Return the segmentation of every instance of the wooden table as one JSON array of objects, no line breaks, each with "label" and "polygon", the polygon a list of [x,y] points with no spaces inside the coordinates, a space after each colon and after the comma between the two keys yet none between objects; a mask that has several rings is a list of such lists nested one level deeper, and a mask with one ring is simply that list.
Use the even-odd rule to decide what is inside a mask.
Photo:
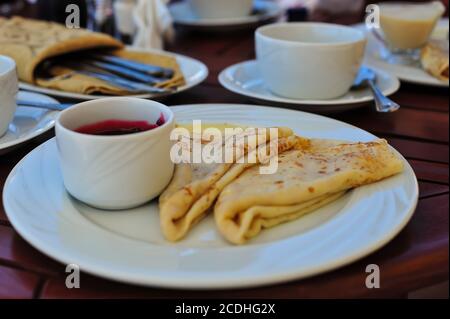
[{"label": "wooden table", "polygon": [[[263,298],[358,297],[405,297],[408,292],[448,280],[449,204],[449,119],[448,90],[403,84],[401,89],[393,98],[402,105],[401,111],[391,114],[374,113],[373,106],[330,116],[354,125],[386,139],[406,157],[416,172],[420,187],[420,199],[414,218],[395,239],[379,251],[349,266],[314,278],[263,288],[242,290],[195,292],[145,288],[124,285],[82,274],[81,279],[81,288],[69,290],[65,286],[65,266],[50,259],[27,244],[14,230],[5,215],[2,204],[0,207],[0,298],[111,298],[212,297],[239,298],[244,297]],[[217,75],[225,67],[254,57],[253,32],[246,31],[231,34],[211,35],[188,33],[179,33],[177,39],[168,49],[202,60],[210,69],[210,75],[204,83],[188,92],[169,98],[164,102],[170,105],[200,103],[253,103],[247,99],[229,92],[218,84]],[[0,157],[0,184],[2,189],[5,180],[11,170],[20,159],[40,143],[53,136],[52,132],[13,152]],[[381,288],[370,290],[365,287],[365,269],[367,264],[378,264],[381,271]]]}]

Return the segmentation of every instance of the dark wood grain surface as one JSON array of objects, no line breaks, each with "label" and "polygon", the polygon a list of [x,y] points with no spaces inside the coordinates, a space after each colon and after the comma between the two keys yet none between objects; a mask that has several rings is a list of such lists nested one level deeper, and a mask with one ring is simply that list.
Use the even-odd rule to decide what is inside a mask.
[{"label": "dark wood grain surface", "polygon": [[[370,103],[364,108],[330,116],[385,138],[406,157],[416,172],[420,187],[420,200],[413,219],[395,239],[377,252],[347,267],[313,278],[263,288],[225,291],[183,291],[135,287],[101,279],[85,274],[81,278],[81,288],[69,290],[65,286],[65,266],[53,261],[30,246],[12,228],[0,203],[0,298],[128,298],[199,297],[252,298],[371,297],[402,297],[411,291],[448,280],[449,200],[449,108],[448,90],[410,85],[403,83],[400,91],[392,97],[402,105],[401,110],[393,114],[378,114]],[[211,73],[204,83],[188,92],[166,99],[165,103],[169,105],[200,103],[255,103],[227,91],[218,84],[217,77],[220,71],[231,64],[254,58],[253,31],[217,35],[179,32],[175,42],[168,46],[169,50],[191,56],[207,63]],[[51,132],[8,154],[0,156],[0,189],[11,170],[20,159],[40,143],[53,136]],[[380,266],[382,276],[381,289],[370,290],[365,287],[365,267],[369,264],[376,264]]]}]

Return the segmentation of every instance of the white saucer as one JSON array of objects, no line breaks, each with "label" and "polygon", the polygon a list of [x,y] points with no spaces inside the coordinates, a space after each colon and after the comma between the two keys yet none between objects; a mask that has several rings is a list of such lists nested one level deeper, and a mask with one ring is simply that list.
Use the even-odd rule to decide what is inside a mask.
[{"label": "white saucer", "polygon": [[[18,233],[32,245],[44,253],[65,264],[74,263],[84,272],[119,281],[142,285],[189,289],[239,288],[272,284],[308,277],[338,268],[364,257],[383,246],[396,236],[412,217],[418,198],[418,186],[414,172],[405,159],[405,172],[379,182],[355,189],[336,201],[302,218],[265,231],[259,236],[244,246],[234,246],[225,241],[216,229],[213,216],[209,215],[192,230],[185,239],[177,243],[170,243],[165,240],[160,229],[158,206],[156,201],[135,209],[120,211],[104,211],[91,208],[71,198],[65,190],[61,175],[55,138],[32,150],[13,170],[4,185],[3,202],[8,218]],[[372,134],[345,123],[321,116],[292,110],[248,105],[205,104],[177,106],[173,108],[177,122],[190,122],[196,118],[208,123],[233,123],[261,127],[287,126],[292,128],[297,134],[308,137],[367,142],[376,139]]]},{"label": "white saucer", "polygon": [[283,13],[283,9],[275,2],[263,0],[256,0],[253,14],[245,17],[221,19],[202,19],[197,17],[192,11],[190,5],[186,2],[180,2],[172,4],[169,8],[175,23],[178,25],[192,29],[201,29],[211,31],[226,31],[235,28],[248,28],[278,18]]},{"label": "white saucer", "polygon": [[[349,91],[346,95],[335,99],[327,100],[301,100],[281,97],[274,94],[268,88],[259,74],[256,60],[253,60],[240,63],[229,67],[220,73],[219,78],[219,82],[227,89],[233,92],[250,98],[264,104],[277,105],[306,111],[324,113],[340,112],[351,109],[357,108],[365,105],[374,99],[369,88]],[[374,69],[377,75],[377,84],[385,95],[390,95],[396,92],[400,88],[400,83],[396,77],[389,74],[378,69]]]},{"label": "white saucer", "polygon": [[[207,66],[203,63],[195,59],[181,55],[164,51],[149,49],[140,49],[129,47],[126,50],[140,52],[147,52],[171,56],[176,58],[180,66],[182,72],[185,78],[186,84],[183,86],[178,88],[176,92],[164,95],[142,94],[136,95],[132,95],[133,97],[144,98],[152,98],[157,99],[163,96],[174,95],[192,88],[204,81],[207,77],[209,72]],[[102,98],[111,96],[99,95],[91,95],[68,92],[52,89],[43,88],[36,85],[20,82],[20,88],[22,89],[64,98],[82,100],[90,100]]]},{"label": "white saucer", "polygon": [[[449,82],[444,82],[437,79],[419,67],[389,63],[381,59],[381,57],[386,49],[384,47],[366,27],[365,24],[362,23],[354,26],[357,28],[366,32],[368,40],[366,51],[365,59],[364,63],[369,66],[381,69],[397,76],[400,80],[411,83],[430,86],[441,87],[449,87]],[[445,37],[449,29],[449,19],[442,19],[438,24],[433,34],[439,35],[439,38]]]},{"label": "white saucer", "polygon": [[[9,129],[6,134],[0,137],[0,154],[6,153],[15,147],[32,139],[37,136],[42,134],[54,127],[56,115],[60,112],[27,107],[18,107],[13,120],[9,127]],[[18,98],[22,100],[29,100],[37,102],[58,103],[55,99],[41,94],[22,91],[18,93]]]}]

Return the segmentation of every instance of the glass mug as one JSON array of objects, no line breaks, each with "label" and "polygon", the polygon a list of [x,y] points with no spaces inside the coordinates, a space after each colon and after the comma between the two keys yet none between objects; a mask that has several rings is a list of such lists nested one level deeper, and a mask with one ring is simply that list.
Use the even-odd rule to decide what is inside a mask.
[{"label": "glass mug", "polygon": [[390,63],[397,64],[416,64],[420,57],[420,49],[426,45],[437,23],[444,13],[445,9],[444,5],[439,1],[433,1],[435,2],[421,3],[402,2],[384,3],[379,4],[380,12],[380,23],[382,34],[372,29],[378,39],[382,40],[388,50],[382,53],[382,58]]}]

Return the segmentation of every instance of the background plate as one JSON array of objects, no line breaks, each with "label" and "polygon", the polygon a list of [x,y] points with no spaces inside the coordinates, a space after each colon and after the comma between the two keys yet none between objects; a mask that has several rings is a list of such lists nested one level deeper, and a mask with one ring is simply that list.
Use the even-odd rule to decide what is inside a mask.
[{"label": "background plate", "polygon": [[[257,65],[257,61],[253,60],[236,64],[227,68],[219,74],[219,82],[227,89],[233,92],[250,98],[262,104],[276,105],[310,112],[323,113],[335,113],[366,106],[373,100],[373,96],[369,88],[363,88],[359,90],[352,90],[343,96],[335,99],[325,100],[303,100],[287,98],[276,95],[271,92],[260,75]],[[400,81],[394,76],[375,68],[373,68],[377,75],[377,84],[384,94],[388,96],[396,92],[400,87]]]},{"label": "background plate", "polygon": [[283,9],[277,4],[271,1],[261,0],[256,0],[254,8],[255,12],[251,15],[245,17],[222,19],[198,19],[192,11],[188,3],[184,2],[173,3],[169,8],[175,23],[180,26],[191,29],[206,31],[212,31],[216,32],[225,31],[229,31],[248,28],[274,20],[282,15]]},{"label": "background plate", "polygon": [[[145,98],[160,98],[165,96],[172,95],[188,90],[196,86],[205,80],[208,75],[208,69],[206,65],[199,61],[192,58],[177,54],[158,50],[145,50],[128,47],[127,50],[141,52],[151,52],[175,57],[179,64],[185,78],[186,84],[173,93],[161,95],[146,94],[130,95],[134,97]],[[44,88],[31,84],[20,82],[20,88],[27,90],[46,94],[70,99],[87,100],[91,100],[106,97],[111,97],[109,94],[108,96],[102,95],[91,95],[74,93],[51,89]]]}]

